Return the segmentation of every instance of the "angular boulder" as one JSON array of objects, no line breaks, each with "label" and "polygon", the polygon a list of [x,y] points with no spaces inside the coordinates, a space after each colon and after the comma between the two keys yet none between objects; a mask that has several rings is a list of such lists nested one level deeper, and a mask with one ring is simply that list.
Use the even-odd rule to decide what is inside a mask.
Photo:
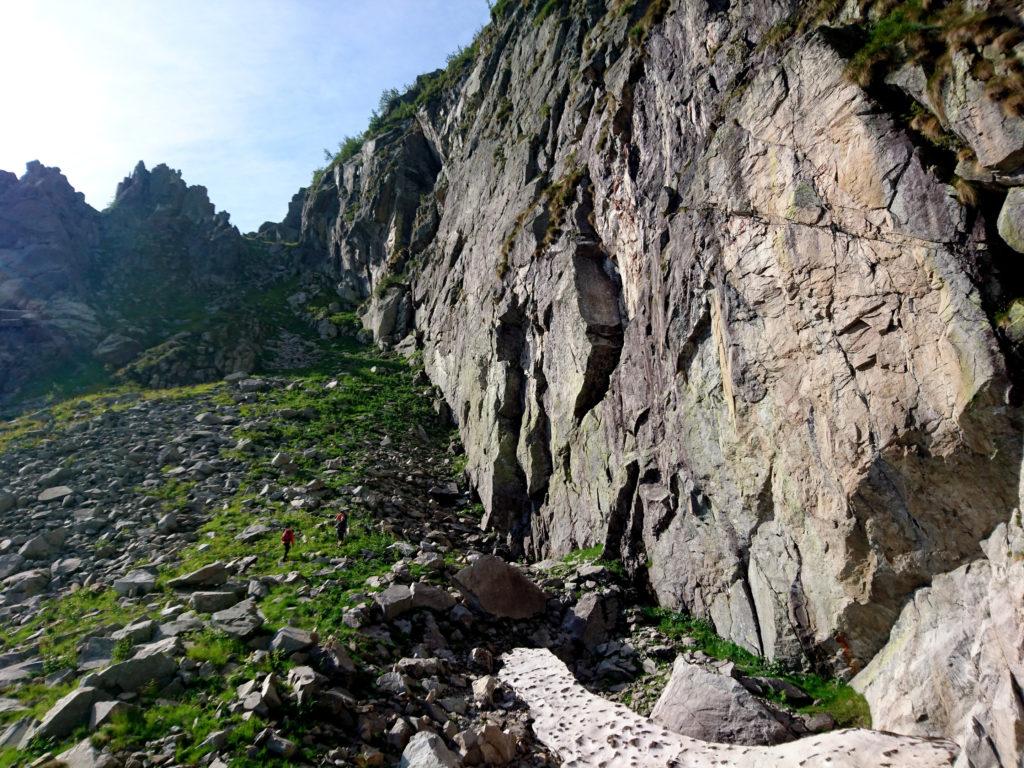
[{"label": "angular boulder", "polygon": [[610,593],[603,594],[595,593],[587,593],[568,611],[563,622],[563,628],[573,640],[580,642],[586,649],[592,649],[607,639],[609,631],[613,629],[618,619],[620,607],[617,595]]},{"label": "angular boulder", "polygon": [[96,674],[95,685],[112,692],[136,692],[152,682],[162,686],[172,680],[178,670],[178,663],[171,655],[175,649],[181,647],[173,644],[177,639],[172,639],[173,643],[161,641],[150,646],[144,646],[130,659],[112,665]]},{"label": "angular boulder", "polygon": [[424,608],[439,612],[449,611],[456,604],[456,600],[448,591],[426,583],[418,582],[411,585],[412,609]]},{"label": "angular boulder", "polygon": [[60,501],[73,494],[73,490],[69,486],[60,485],[47,488],[40,492],[37,498],[38,501],[45,503],[53,501]]},{"label": "angular boulder", "polygon": [[224,610],[238,603],[240,599],[236,592],[227,590],[223,591],[198,591],[191,594],[189,598],[189,604],[193,609],[202,613],[212,613]]},{"label": "angular boulder", "polygon": [[757,699],[735,679],[711,671],[678,657],[675,662],[671,676],[651,714],[652,720],[677,733],[706,741],[746,745],[771,745],[791,740],[795,735],[784,725]]},{"label": "angular boulder", "polygon": [[203,566],[192,572],[169,581],[168,585],[174,589],[184,589],[204,587],[214,587],[221,586],[228,581],[229,573],[225,564],[221,562],[216,562]]},{"label": "angular boulder", "polygon": [[458,572],[454,578],[463,593],[480,609],[498,618],[525,619],[543,613],[546,608],[547,599],[543,591],[516,567],[493,555],[485,555],[478,558],[470,565]]},{"label": "angular boulder", "polygon": [[85,687],[75,689],[60,699],[52,706],[32,733],[32,738],[48,739],[46,738],[63,739],[88,720],[93,704],[99,697],[99,691],[93,687]]},{"label": "angular boulder", "polygon": [[264,619],[258,610],[255,601],[247,599],[230,608],[214,613],[211,618],[211,626],[233,637],[241,639],[249,639],[263,627]]},{"label": "angular boulder", "polygon": [[929,587],[921,588],[903,610],[885,647],[853,681],[853,686],[867,698],[875,727],[916,736],[953,738],[962,746],[965,764],[1001,768],[1024,765],[1024,697],[1020,694],[1024,676],[1024,529],[1019,511],[1008,523],[1000,525],[983,544],[984,557],[934,579]]},{"label": "angular boulder", "polygon": [[399,768],[458,768],[462,765],[459,757],[448,748],[441,737],[434,733],[427,731],[421,731],[412,737],[403,751],[400,759]]},{"label": "angular boulder", "polygon": [[313,635],[308,631],[293,627],[284,627],[276,633],[270,644],[270,650],[281,652],[287,655],[307,650],[314,645]]},{"label": "angular boulder", "polygon": [[94,746],[89,739],[85,739],[57,756],[56,763],[60,768],[119,768],[122,764],[119,760],[109,753]]},{"label": "angular boulder", "polygon": [[394,584],[374,595],[374,599],[381,608],[386,619],[390,620],[398,617],[412,608],[412,593],[410,587],[398,584]]},{"label": "angular boulder", "polygon": [[1024,253],[1024,186],[1010,189],[1002,206],[997,221],[997,226],[999,234],[1006,243],[1019,253]]},{"label": "angular boulder", "polygon": [[132,571],[117,579],[113,582],[112,587],[117,594],[123,596],[138,596],[147,594],[155,589],[156,583],[156,576],[151,571],[141,570]]}]

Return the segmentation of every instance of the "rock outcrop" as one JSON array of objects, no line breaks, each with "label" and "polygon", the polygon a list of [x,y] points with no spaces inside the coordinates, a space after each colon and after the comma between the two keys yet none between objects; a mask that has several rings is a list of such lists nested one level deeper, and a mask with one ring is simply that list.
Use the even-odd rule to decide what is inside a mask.
[{"label": "rock outcrop", "polygon": [[998,3],[976,3],[962,16],[954,9],[922,26],[951,52],[939,61],[887,52],[891,78],[856,77],[886,10],[870,3],[834,10],[772,0],[758,4],[616,3],[498,3],[493,23],[410,120],[386,123],[352,158],[329,167],[305,195],[301,239],[305,254],[336,280],[342,301],[363,302],[363,321],[381,345],[415,344],[456,420],[489,527],[504,534],[513,550],[538,558],[602,543],[668,607],[690,611],[742,646],[772,660],[807,664],[852,677],[881,650],[904,606],[937,575],[968,564],[1016,506],[1021,457],[1020,348],[1003,311],[1024,290],[1015,261],[1015,207],[1024,169],[1016,69],[1018,11]]},{"label": "rock outcrop", "polygon": [[[832,33],[812,30],[779,43],[773,36],[794,9],[779,2],[723,8],[670,3],[637,4],[632,15],[589,3],[533,18],[533,8],[507,3],[454,86],[403,126],[372,138],[354,158],[331,168],[305,198],[302,241],[338,280],[341,297],[368,298],[365,320],[383,345],[412,334],[458,422],[489,525],[507,534],[513,546],[539,557],[601,542],[647,580],[661,603],[707,617],[725,636],[770,659],[811,661],[852,675],[873,657],[913,590],[978,555],[980,544],[1015,508],[1021,449],[1016,367],[992,310],[992,298],[1014,288],[984,277],[1004,248],[985,212],[965,207],[915,135],[847,75],[848,59]],[[1008,153],[998,163],[1003,183],[1016,155]],[[1020,118],[1004,118],[1011,135]]]}]

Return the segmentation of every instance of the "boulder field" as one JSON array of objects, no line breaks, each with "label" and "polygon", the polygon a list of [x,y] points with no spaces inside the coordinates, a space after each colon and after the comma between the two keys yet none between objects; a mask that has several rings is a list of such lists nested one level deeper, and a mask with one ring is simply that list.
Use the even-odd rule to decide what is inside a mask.
[{"label": "boulder field", "polygon": [[[0,407],[25,413],[0,431],[2,748],[75,765],[170,765],[254,760],[369,765],[713,764],[945,765],[1017,768],[1024,754],[1021,486],[1024,386],[1024,25],[1019,4],[1003,2],[686,2],[682,0],[499,0],[473,44],[383,103],[364,134],[351,140],[291,199],[285,220],[243,237],[197,188],[166,166],[136,167],[103,213],[89,208],[58,171],[33,162],[22,177],[0,172]],[[133,386],[59,405],[37,395],[101,380]],[[286,524],[299,532],[294,559],[281,563],[278,536]],[[349,538],[337,541],[332,520],[340,510],[351,514]]]}]

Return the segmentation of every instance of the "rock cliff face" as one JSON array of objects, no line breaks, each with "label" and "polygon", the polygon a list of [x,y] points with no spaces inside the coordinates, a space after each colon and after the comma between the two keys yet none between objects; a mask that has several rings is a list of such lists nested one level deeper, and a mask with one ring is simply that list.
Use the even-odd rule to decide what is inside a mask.
[{"label": "rock cliff face", "polygon": [[412,335],[458,423],[489,524],[536,558],[598,543],[619,554],[663,603],[708,618],[723,635],[771,659],[806,660],[852,675],[879,651],[915,589],[981,555],[980,545],[1016,508],[1021,459],[1018,352],[1001,313],[1022,291],[1011,238],[996,233],[1016,227],[1011,207],[1021,181],[1024,121],[1007,96],[986,88],[984,66],[1019,68],[1018,16],[982,3],[983,30],[960,36],[952,66],[936,77],[927,64],[892,62],[890,76],[856,84],[850,59],[878,17],[848,9],[810,24],[813,9],[785,3],[572,3],[559,10],[503,2],[455,86],[422,107],[412,120],[367,142],[356,157],[331,167],[303,204],[302,241],[353,303],[369,296],[363,320],[383,345]]},{"label": "rock cliff face", "polygon": [[276,274],[272,256],[261,245],[243,238],[224,212],[216,213],[204,187],[186,185],[180,173],[160,164],[150,171],[142,163],[119,185],[113,204],[101,213],[89,207],[58,170],[33,161],[21,179],[7,172],[0,173],[0,405],[24,396],[27,387],[40,387],[71,370],[78,376],[91,366],[107,365],[117,369],[136,358],[144,349],[238,301],[239,294]]},{"label": "rock cliff face", "polygon": [[99,216],[70,185],[59,170],[32,161],[20,181],[13,173],[0,172],[0,393],[12,392],[39,372],[50,362],[96,344],[101,330],[94,309],[84,301],[84,290],[91,278],[99,242]]},{"label": "rock cliff face", "polygon": [[[1021,181],[1022,119],[986,96],[972,69],[956,63],[945,76],[943,120],[982,185],[984,202],[967,200],[950,145],[926,141],[893,105],[939,110],[916,87],[923,64],[892,66],[897,75],[866,89],[852,81],[848,56],[871,19],[846,10],[826,27],[806,23],[807,9],[784,3],[589,3],[549,12],[526,3],[503,3],[456,86],[421,108],[414,119],[367,142],[357,156],[330,169],[303,205],[302,239],[353,302],[370,296],[363,319],[383,344],[414,334],[429,373],[452,407],[469,454],[469,468],[493,525],[533,557],[601,542],[646,580],[661,603],[705,616],[725,635],[768,658],[809,660],[851,674],[873,658],[913,590],[980,554],[979,545],[1016,507],[1021,441],[1016,351],[995,317],[1021,286],[995,219],[1008,187]],[[965,45],[956,56],[987,61],[978,50]]]}]

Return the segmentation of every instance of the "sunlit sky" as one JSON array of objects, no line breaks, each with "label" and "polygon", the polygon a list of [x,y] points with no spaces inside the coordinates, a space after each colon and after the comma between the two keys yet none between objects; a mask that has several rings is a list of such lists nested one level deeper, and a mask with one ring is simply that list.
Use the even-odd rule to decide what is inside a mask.
[{"label": "sunlit sky", "polygon": [[187,182],[206,186],[217,209],[227,209],[242,232],[257,228],[263,221],[282,219],[291,196],[323,161],[323,150],[362,130],[383,89],[411,83],[418,74],[444,65],[447,55],[468,42],[488,18],[487,0],[0,0],[0,168],[21,174],[30,159],[59,167],[94,208],[108,205],[118,183],[142,158],[149,168],[161,162],[182,170]]}]

